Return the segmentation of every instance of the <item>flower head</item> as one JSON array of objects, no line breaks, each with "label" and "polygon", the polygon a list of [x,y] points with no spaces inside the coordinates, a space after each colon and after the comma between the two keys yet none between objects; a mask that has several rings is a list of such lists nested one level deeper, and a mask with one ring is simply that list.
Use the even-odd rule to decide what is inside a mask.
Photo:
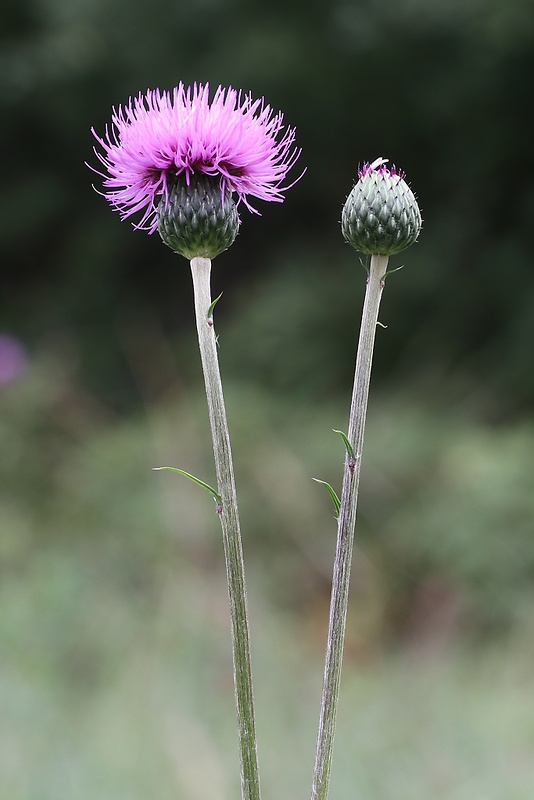
[{"label": "flower head", "polygon": [[389,255],[399,253],[417,240],[422,226],[421,214],[415,196],[405,180],[405,174],[394,166],[386,167],[387,159],[379,158],[373,162],[363,164],[358,171],[359,178],[348,197],[342,212],[342,231],[345,239],[357,250],[366,254]]},{"label": "flower head", "polygon": [[282,112],[276,113],[262,99],[256,100],[231,88],[219,87],[210,103],[208,85],[196,84],[187,88],[181,83],[171,92],[152,90],[131,99],[127,105],[114,110],[111,125],[102,137],[92,131],[103,152],[95,151],[105,168],[103,194],[123,219],[139,212],[143,215],[137,227],[153,233],[158,227],[158,206],[162,200],[166,205],[177,180],[188,187],[196,175],[208,176],[216,181],[223,197],[234,192],[249,210],[255,211],[248,197],[282,203],[284,190],[291,187],[282,185],[301,153],[295,146],[295,130],[284,126]]}]

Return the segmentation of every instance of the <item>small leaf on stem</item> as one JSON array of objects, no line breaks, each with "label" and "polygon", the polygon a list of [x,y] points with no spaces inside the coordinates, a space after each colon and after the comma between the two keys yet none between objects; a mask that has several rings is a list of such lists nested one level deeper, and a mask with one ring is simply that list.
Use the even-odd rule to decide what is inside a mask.
[{"label": "small leaf on stem", "polygon": [[338,433],[342,438],[344,443],[350,460],[355,463],[356,459],[356,455],[354,449],[345,433],[340,430],[334,429],[333,428],[333,432]]},{"label": "small leaf on stem", "polygon": [[387,276],[396,272],[400,270],[405,266],[403,265],[401,265],[395,269],[387,270],[384,276],[384,281]]},{"label": "small leaf on stem", "polygon": [[207,320],[209,325],[213,325],[213,313],[215,306],[222,296],[222,291],[217,298],[213,300],[213,301],[210,305],[207,314]]},{"label": "small leaf on stem", "polygon": [[200,479],[181,469],[169,466],[153,467],[153,471],[169,470],[176,472],[192,481],[210,493],[218,505],[222,507],[222,499],[220,494],[208,484]]},{"label": "small leaf on stem", "polygon": [[337,494],[331,485],[325,481],[321,480],[317,478],[313,478],[314,481],[326,487],[331,497],[334,508],[336,520],[338,518],[341,504],[339,498]]}]

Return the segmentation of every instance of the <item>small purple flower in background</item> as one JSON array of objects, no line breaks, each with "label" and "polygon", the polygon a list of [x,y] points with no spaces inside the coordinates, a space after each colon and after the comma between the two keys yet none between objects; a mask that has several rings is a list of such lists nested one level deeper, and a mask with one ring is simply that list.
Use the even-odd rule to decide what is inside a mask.
[{"label": "small purple flower in background", "polygon": [[0,387],[6,386],[19,378],[26,368],[28,360],[26,351],[22,344],[13,336],[6,334],[0,334]]},{"label": "small purple flower in background", "polygon": [[158,227],[158,204],[163,197],[166,203],[176,179],[182,177],[188,187],[193,176],[205,175],[218,180],[222,195],[235,193],[248,209],[257,213],[249,201],[249,196],[263,200],[280,202],[284,200],[283,192],[296,182],[283,186],[288,173],[301,153],[295,146],[295,130],[284,126],[282,112],[276,113],[262,99],[256,100],[233,89],[219,87],[210,103],[208,85],[196,84],[187,88],[181,83],[171,92],[151,90],[130,100],[128,104],[113,111],[112,124],[103,137],[92,131],[103,151],[94,150],[105,168],[103,194],[124,219],[139,212],[143,215],[137,227],[153,233]]}]

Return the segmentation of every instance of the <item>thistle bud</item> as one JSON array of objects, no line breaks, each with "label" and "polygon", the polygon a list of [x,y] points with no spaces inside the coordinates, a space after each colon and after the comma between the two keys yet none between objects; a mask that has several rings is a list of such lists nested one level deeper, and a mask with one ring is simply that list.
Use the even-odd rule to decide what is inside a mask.
[{"label": "thistle bud", "polygon": [[158,231],[164,243],[174,251],[190,260],[198,256],[211,259],[230,247],[237,235],[240,223],[237,209],[230,190],[223,187],[219,179],[201,173],[190,176],[188,183],[182,174],[169,183],[167,195],[162,197],[157,209]]},{"label": "thistle bud", "polygon": [[416,241],[422,226],[421,214],[414,194],[404,179],[404,173],[394,167],[390,169],[384,165],[387,160],[380,158],[370,164],[366,163],[359,170],[359,179],[346,200],[342,213],[342,232],[345,240],[360,252],[373,255],[391,255],[401,252]]}]

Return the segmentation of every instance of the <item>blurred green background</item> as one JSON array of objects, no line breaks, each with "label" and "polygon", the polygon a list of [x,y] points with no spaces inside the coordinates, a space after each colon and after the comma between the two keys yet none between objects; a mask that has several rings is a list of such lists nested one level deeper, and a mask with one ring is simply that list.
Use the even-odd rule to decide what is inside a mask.
[{"label": "blurred green background", "polygon": [[534,77],[534,7],[529,0],[345,0],[149,2],[145,0],[6,0],[0,10],[1,187],[0,413],[0,799],[11,800],[230,799],[239,793],[227,610],[219,526],[210,498],[173,474],[152,474],[151,466],[170,463],[213,481],[213,467],[193,321],[188,264],[145,233],[135,232],[93,190],[91,125],[102,133],[113,107],[148,87],[171,88],[180,81],[232,85],[263,97],[296,128],[306,174],[281,204],[261,205],[262,218],[243,212],[239,240],[214,263],[213,295],[225,290],[216,319],[245,537],[264,797],[294,800],[307,796],[311,779],[335,529],[330,502],[313,475],[339,486],[344,452],[332,428],[345,428],[365,276],[357,256],[342,240],[338,219],[360,162],[383,155],[406,170],[426,220],[420,242],[391,263],[405,268],[387,281],[377,342],[362,485],[345,669],[331,792],[332,800],[531,800],[534,792],[534,369],[534,273],[531,253],[534,186],[531,109]]}]

